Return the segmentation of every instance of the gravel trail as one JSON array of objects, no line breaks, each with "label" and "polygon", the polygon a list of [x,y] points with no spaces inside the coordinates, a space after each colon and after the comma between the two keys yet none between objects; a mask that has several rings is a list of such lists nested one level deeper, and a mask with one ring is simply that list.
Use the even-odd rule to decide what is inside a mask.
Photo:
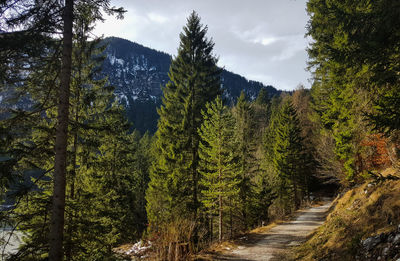
[{"label": "gravel trail", "polygon": [[233,250],[227,251],[222,255],[216,257],[216,260],[257,261],[279,260],[279,256],[287,251],[288,248],[301,244],[305,240],[307,236],[324,223],[331,201],[325,199],[323,205],[302,210],[298,212],[297,218],[291,221],[287,221],[276,226],[265,232],[256,235],[256,242],[243,243]]}]

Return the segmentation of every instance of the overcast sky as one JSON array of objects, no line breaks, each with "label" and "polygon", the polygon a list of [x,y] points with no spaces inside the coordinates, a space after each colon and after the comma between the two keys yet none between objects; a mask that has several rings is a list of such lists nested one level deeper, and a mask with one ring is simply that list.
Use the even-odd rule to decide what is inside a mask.
[{"label": "overcast sky", "polygon": [[212,38],[215,44],[214,52],[219,58],[219,65],[230,71],[240,74],[248,79],[262,82],[274,86],[278,89],[293,90],[301,83],[307,88],[311,86],[308,80],[311,76],[305,69],[307,57],[306,48],[308,40],[304,38],[308,17],[306,11],[306,0],[166,0],[111,0],[112,5],[124,7],[127,11],[123,20],[117,20],[111,17],[106,17],[106,22],[98,24],[95,33],[96,35],[113,36],[124,38],[154,49],[176,55],[179,42],[179,34],[186,23],[186,19],[193,10],[198,13],[203,24],[208,26],[208,37]]}]

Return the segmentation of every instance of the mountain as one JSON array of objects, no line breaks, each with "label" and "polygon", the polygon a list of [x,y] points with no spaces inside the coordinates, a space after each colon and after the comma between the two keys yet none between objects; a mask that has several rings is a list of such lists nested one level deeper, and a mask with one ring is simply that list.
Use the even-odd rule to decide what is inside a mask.
[{"label": "mountain", "polygon": [[[168,73],[172,58],[169,54],[151,49],[125,39],[112,37],[102,40],[107,46],[104,53],[106,57],[103,63],[102,71],[102,75],[108,77],[109,84],[115,87],[115,94],[119,100],[126,108],[128,119],[133,122],[133,126],[141,132],[147,131],[154,133],[156,129],[158,115],[155,109],[161,105],[162,90],[161,89],[169,80]],[[272,86],[266,86],[259,82],[254,81],[250,81],[241,76],[223,69],[221,76],[221,80],[224,91],[224,97],[229,104],[233,104],[243,89],[250,99],[254,99],[262,88],[266,89],[270,96],[281,93]]]}]

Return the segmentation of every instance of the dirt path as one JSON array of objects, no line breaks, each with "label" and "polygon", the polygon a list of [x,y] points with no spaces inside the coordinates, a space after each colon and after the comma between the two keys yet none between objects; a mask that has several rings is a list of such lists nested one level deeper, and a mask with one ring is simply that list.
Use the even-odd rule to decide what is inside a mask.
[{"label": "dirt path", "polygon": [[309,234],[324,223],[329,208],[331,204],[331,201],[325,200],[323,205],[299,211],[296,219],[292,221],[288,221],[278,225],[267,231],[266,232],[255,235],[257,239],[256,242],[248,242],[242,243],[238,248],[228,251],[214,259],[218,260],[236,260],[253,261],[260,260],[264,261],[273,260],[279,260],[279,254],[285,253],[289,247],[297,245],[304,241]]}]

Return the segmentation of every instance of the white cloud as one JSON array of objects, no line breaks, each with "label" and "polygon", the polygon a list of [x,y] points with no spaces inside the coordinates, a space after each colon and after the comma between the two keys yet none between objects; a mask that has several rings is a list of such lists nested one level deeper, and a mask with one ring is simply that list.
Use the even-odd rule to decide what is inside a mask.
[{"label": "white cloud", "polygon": [[303,35],[292,35],[291,36],[281,37],[279,41],[282,46],[281,52],[274,55],[271,59],[271,61],[283,61],[292,59],[297,53],[301,52],[305,52],[306,46],[307,46],[307,42]]},{"label": "white cloud", "polygon": [[128,11],[123,21],[110,18],[103,24],[99,24],[95,34],[121,37],[142,44],[146,46],[176,55],[179,42],[179,34],[186,23],[186,18],[194,10],[199,13],[203,24],[209,27],[208,35],[215,43],[214,53],[220,57],[219,65],[224,66],[229,70],[242,75],[249,79],[261,81],[266,84],[271,84],[280,89],[293,89],[301,82],[309,87],[307,79],[311,76],[305,71],[307,55],[305,50],[309,40],[304,38],[306,24],[308,19],[305,9],[306,0],[254,0],[246,2],[239,0],[171,0],[167,1],[157,0],[131,0],[127,1],[119,0],[112,0],[112,5],[125,7]]},{"label": "white cloud", "polygon": [[[259,41],[261,44],[266,46],[271,44],[277,41],[278,39],[275,37],[266,37],[264,38],[263,38]],[[256,41],[257,43],[257,40]]]},{"label": "white cloud", "polygon": [[147,14],[147,15],[151,22],[152,21],[156,23],[162,24],[168,21],[169,20],[168,17],[155,13],[151,13]]}]

